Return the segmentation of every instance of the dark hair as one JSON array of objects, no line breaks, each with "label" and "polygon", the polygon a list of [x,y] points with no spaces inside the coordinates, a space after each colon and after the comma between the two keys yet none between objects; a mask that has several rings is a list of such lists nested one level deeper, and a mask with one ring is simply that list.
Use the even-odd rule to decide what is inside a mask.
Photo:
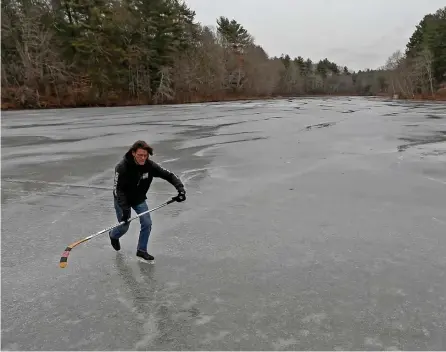
[{"label": "dark hair", "polygon": [[134,152],[135,152],[139,149],[143,149],[147,151],[150,155],[153,155],[153,148],[146,143],[146,142],[142,140],[137,140],[139,141],[134,142],[131,148],[129,149]]}]

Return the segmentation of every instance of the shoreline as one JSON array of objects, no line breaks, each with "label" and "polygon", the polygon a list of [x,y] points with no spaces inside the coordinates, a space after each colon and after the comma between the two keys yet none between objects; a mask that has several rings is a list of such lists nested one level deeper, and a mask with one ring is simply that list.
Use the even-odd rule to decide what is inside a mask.
[{"label": "shoreline", "polygon": [[389,94],[370,95],[350,94],[324,94],[284,95],[252,96],[239,95],[241,96],[232,95],[222,96],[213,98],[199,97],[187,99],[178,99],[174,101],[160,103],[158,104],[145,101],[138,101],[132,100],[126,101],[124,100],[120,102],[114,101],[102,103],[88,104],[46,104],[42,106],[27,107],[19,106],[3,102],[1,104],[1,111],[15,111],[38,110],[65,109],[97,108],[118,107],[156,106],[169,105],[175,105],[207,103],[229,102],[234,101],[259,100],[271,100],[317,98],[338,97],[363,97],[383,99],[394,101],[432,102],[446,102],[446,95],[428,96],[416,96],[412,98],[396,98]]}]

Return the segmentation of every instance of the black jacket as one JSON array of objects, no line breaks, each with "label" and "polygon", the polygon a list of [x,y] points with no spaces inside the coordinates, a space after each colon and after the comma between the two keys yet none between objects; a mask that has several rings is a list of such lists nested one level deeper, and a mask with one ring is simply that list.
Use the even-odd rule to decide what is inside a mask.
[{"label": "black jacket", "polygon": [[147,199],[146,195],[155,176],[164,179],[174,186],[177,190],[184,189],[184,186],[180,179],[172,172],[163,168],[152,160],[148,159],[144,165],[139,165],[135,163],[131,150],[129,150],[121,161],[116,165],[114,181],[113,194],[118,203],[121,208],[128,208],[139,204]]}]

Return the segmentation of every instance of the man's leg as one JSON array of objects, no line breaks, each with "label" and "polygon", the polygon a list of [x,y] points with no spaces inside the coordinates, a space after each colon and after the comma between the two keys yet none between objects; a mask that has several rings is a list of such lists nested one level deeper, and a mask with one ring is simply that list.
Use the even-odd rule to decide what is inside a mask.
[{"label": "man's leg", "polygon": [[[130,225],[130,223],[126,223],[126,224],[119,226],[115,228],[109,232],[111,243],[114,249],[118,251],[120,250],[120,245],[119,238],[123,236],[128,230]],[[114,199],[114,206],[118,222],[119,222],[121,218],[123,213],[116,199]]]},{"label": "man's leg", "polygon": [[[139,217],[141,227],[140,232],[137,249],[138,251],[147,252],[147,246],[152,227],[152,222],[150,213],[147,213]],[[148,210],[148,207],[145,201],[141,203],[134,207],[135,213],[139,214]]]}]

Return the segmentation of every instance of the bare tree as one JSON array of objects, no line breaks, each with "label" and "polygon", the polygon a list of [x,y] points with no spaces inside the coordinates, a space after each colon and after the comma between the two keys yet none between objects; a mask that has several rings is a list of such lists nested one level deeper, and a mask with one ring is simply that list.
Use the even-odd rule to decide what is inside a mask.
[{"label": "bare tree", "polygon": [[426,47],[424,47],[422,51],[418,54],[417,59],[417,64],[422,67],[423,71],[425,71],[429,84],[430,91],[432,96],[435,96],[433,81],[432,63],[433,57],[432,52]]},{"label": "bare tree", "polygon": [[159,103],[163,103],[168,101],[172,101],[174,97],[174,92],[172,88],[172,82],[171,71],[169,67],[163,66],[160,71],[160,82],[158,87],[154,95],[154,102],[155,104]]}]

